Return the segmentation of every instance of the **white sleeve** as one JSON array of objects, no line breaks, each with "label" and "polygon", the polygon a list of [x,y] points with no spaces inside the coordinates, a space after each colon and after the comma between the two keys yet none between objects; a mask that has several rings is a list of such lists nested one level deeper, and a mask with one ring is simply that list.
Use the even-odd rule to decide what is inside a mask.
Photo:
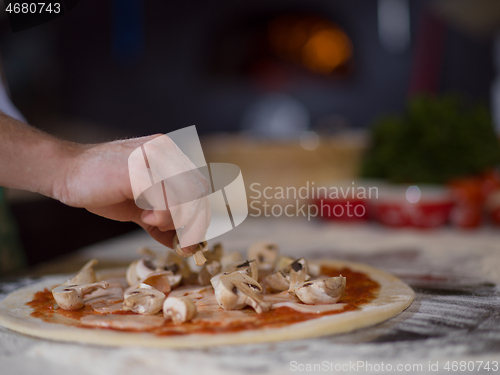
[{"label": "white sleeve", "polygon": [[0,79],[0,111],[14,118],[23,122],[28,123],[24,117],[11,101],[6,88],[2,79]]}]

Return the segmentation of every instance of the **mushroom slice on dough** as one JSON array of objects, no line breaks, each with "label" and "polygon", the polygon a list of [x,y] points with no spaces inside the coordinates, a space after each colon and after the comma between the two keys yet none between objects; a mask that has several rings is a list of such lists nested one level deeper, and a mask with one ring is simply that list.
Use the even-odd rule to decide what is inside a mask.
[{"label": "mushroom slice on dough", "polygon": [[278,245],[272,242],[264,241],[260,241],[251,245],[249,249],[247,254],[249,259],[256,260],[257,265],[262,277],[271,273],[274,269],[279,254],[279,250]]},{"label": "mushroom slice on dough", "polygon": [[59,286],[52,290],[53,296],[59,307],[65,310],[77,310],[83,308],[84,304],[84,296],[98,288],[106,289],[110,285],[106,282],[100,282],[98,283],[94,283],[78,285],[63,285]]},{"label": "mushroom slice on dough", "polygon": [[190,276],[191,272],[184,258],[180,257],[169,249],[156,257],[154,263],[156,267],[156,271],[171,271],[172,275],[169,277],[170,283],[172,288],[179,286],[183,278],[187,278]]},{"label": "mushroom slice on dough", "polygon": [[290,283],[285,274],[282,270],[279,270],[267,276],[266,276],[265,280],[271,291],[276,292],[281,292],[289,289],[290,285]]},{"label": "mushroom slice on dough", "polygon": [[293,295],[293,291],[296,285],[304,282],[309,279],[308,272],[308,266],[307,262],[305,258],[301,258],[294,261],[290,264],[283,268],[267,276],[266,276],[265,280],[270,289],[274,292],[279,292],[287,290]]},{"label": "mushroom slice on dough", "polygon": [[141,280],[140,279],[140,284],[146,284],[158,290],[164,294],[168,294],[171,291],[170,278],[173,275],[171,271],[156,271],[151,273]]},{"label": "mushroom slice on dough", "polygon": [[196,306],[190,298],[184,297],[168,297],[163,304],[163,314],[165,318],[170,319],[177,324],[189,321],[195,317],[197,313]]},{"label": "mushroom slice on dough", "polygon": [[170,251],[169,252],[166,258],[166,262],[158,267],[157,270],[164,270],[172,272],[172,276],[168,278],[173,289],[180,285],[182,279],[188,279],[191,274],[190,268],[185,259]]},{"label": "mushroom slice on dough", "polygon": [[140,252],[147,257],[133,262],[132,262],[127,270],[127,281],[130,286],[136,285],[142,279],[153,272],[166,271],[172,271],[169,274],[169,281],[172,288],[179,286],[183,278],[188,278],[191,272],[185,260],[174,253],[167,249],[167,251],[158,254],[147,248],[142,248]]},{"label": "mushroom slice on dough", "polygon": [[304,283],[305,281],[309,279],[308,274],[308,264],[305,258],[300,258],[289,265],[290,269],[288,278],[290,286],[289,287],[289,293],[294,295],[294,291],[297,285]]},{"label": "mushroom slice on dough", "polygon": [[141,279],[145,278],[145,277],[154,272],[155,272],[156,268],[156,267],[153,260],[148,258],[141,258],[136,264],[136,270],[137,276]]},{"label": "mushroom slice on dough", "polygon": [[246,274],[238,272],[233,272],[233,273],[221,276],[215,288],[215,297],[220,306],[226,310],[240,309],[248,305],[253,307],[257,313],[261,313],[265,311],[269,311],[272,306],[272,304],[264,300],[258,295],[262,293],[262,288],[258,283],[258,282]]},{"label": "mushroom slice on dough", "polygon": [[127,269],[126,274],[126,279],[129,286],[135,285],[139,282],[140,278],[137,274],[136,268],[139,261],[140,260],[138,260],[131,262]]},{"label": "mushroom slice on dough", "polygon": [[346,286],[346,278],[341,276],[337,277],[333,277],[324,279],[320,279],[306,282],[299,285],[294,289],[295,296],[299,298],[304,304],[334,304],[341,298]]},{"label": "mushroom slice on dough", "polygon": [[126,276],[127,281],[130,286],[136,285],[139,281],[155,271],[156,269],[154,265],[152,260],[148,258],[143,258],[132,262],[127,269]]},{"label": "mushroom slice on dough", "polygon": [[93,268],[98,263],[98,259],[92,259],[86,263],[77,274],[71,279],[65,282],[63,285],[75,285],[88,284],[97,282],[97,278],[95,272]]},{"label": "mushroom slice on dough", "polygon": [[258,280],[258,270],[257,265],[255,260],[247,260],[247,261],[236,264],[232,266],[226,271],[222,273],[217,274],[209,280],[214,288],[215,289],[218,282],[221,276],[228,275],[234,273],[241,273],[247,275],[252,278],[256,281]]},{"label": "mushroom slice on dough", "polygon": [[[132,262],[128,267],[126,275],[127,281],[130,286],[134,286],[151,276],[157,276],[160,272],[168,277],[169,289],[163,293],[168,293],[171,288],[179,285],[182,279],[182,275],[180,272],[180,268],[175,262],[168,265],[164,265],[163,267],[156,267],[153,260],[146,258],[145,258]],[[160,288],[156,288],[162,291]]]},{"label": "mushroom slice on dough", "polygon": [[208,260],[203,266],[198,275],[198,280],[199,284],[205,286],[205,285],[209,285],[210,283],[211,278],[213,277],[221,271],[221,266],[219,262],[215,260]]},{"label": "mushroom slice on dough", "polygon": [[165,294],[151,287],[143,287],[135,289],[127,290],[124,296],[123,310],[136,312],[136,313],[148,315],[153,315],[157,313],[162,309],[162,305],[166,297]]},{"label": "mushroom slice on dough", "polygon": [[173,272],[174,271],[167,270],[167,275],[170,285],[172,289],[178,287],[180,284],[182,280],[182,274]]},{"label": "mushroom slice on dough", "polygon": [[249,276],[255,280],[257,281],[258,279],[258,268],[257,264],[255,260],[246,260],[246,261],[233,265],[231,268],[224,272],[225,275],[227,275],[234,272],[243,273]]}]

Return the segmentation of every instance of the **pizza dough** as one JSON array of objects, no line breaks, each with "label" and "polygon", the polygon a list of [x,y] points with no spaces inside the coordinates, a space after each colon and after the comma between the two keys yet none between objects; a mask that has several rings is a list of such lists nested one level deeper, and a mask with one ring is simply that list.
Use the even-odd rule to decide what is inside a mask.
[{"label": "pizza dough", "polygon": [[[410,305],[414,298],[414,292],[410,287],[398,278],[381,270],[362,264],[342,261],[322,260],[320,264],[338,268],[347,267],[354,271],[362,272],[381,285],[377,298],[356,310],[333,315],[326,315],[313,319],[276,328],[266,328],[227,333],[190,334],[177,336],[160,336],[145,332],[132,332],[93,328],[86,328],[62,324],[50,323],[31,316],[33,309],[25,304],[32,300],[35,293],[62,283],[67,280],[67,276],[51,277],[11,293],[0,304],[0,324],[12,330],[32,336],[48,339],[91,344],[117,346],[138,346],[184,348],[206,347],[217,345],[248,344],[300,339],[344,333],[377,324],[398,315]],[[101,271],[101,277],[105,272]]]}]

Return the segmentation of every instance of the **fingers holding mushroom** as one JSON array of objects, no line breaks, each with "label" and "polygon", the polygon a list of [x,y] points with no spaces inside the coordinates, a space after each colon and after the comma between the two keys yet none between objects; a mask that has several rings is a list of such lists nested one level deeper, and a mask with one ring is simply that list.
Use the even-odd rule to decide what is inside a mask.
[{"label": "fingers holding mushroom", "polygon": [[173,240],[173,247],[176,253],[183,258],[187,258],[191,256],[194,258],[196,265],[201,266],[208,260],[205,257],[202,253],[208,250],[208,245],[206,241],[201,242],[197,245],[193,245],[192,247],[194,251],[191,253],[186,252],[181,248],[177,234],[176,234]]}]

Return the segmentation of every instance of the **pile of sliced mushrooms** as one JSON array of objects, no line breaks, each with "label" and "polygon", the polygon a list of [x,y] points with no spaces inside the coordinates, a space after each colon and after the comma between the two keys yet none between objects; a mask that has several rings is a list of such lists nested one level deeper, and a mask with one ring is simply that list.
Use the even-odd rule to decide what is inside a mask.
[{"label": "pile of sliced mushrooms", "polygon": [[295,259],[279,254],[278,246],[274,243],[262,241],[253,244],[248,250],[246,261],[239,252],[225,253],[221,244],[216,244],[210,249],[206,242],[200,244],[195,256],[187,258],[175,242],[176,252],[168,250],[159,254],[147,248],[141,249],[142,258],[132,262],[126,271],[126,284],[117,278],[99,282],[93,268],[98,262],[94,259],[88,262],[77,275],[52,291],[55,300],[61,310],[81,310],[86,304],[90,304],[93,310],[103,314],[121,311],[129,311],[139,314],[160,316],[175,323],[188,322],[197,316],[197,302],[187,294],[175,293],[174,290],[196,285],[207,290],[212,288],[216,303],[224,310],[238,310],[249,306],[260,314],[278,306],[280,301],[291,301],[296,304],[305,305],[333,305],[341,298],[346,286],[346,277],[321,277],[319,265],[304,258]]}]

